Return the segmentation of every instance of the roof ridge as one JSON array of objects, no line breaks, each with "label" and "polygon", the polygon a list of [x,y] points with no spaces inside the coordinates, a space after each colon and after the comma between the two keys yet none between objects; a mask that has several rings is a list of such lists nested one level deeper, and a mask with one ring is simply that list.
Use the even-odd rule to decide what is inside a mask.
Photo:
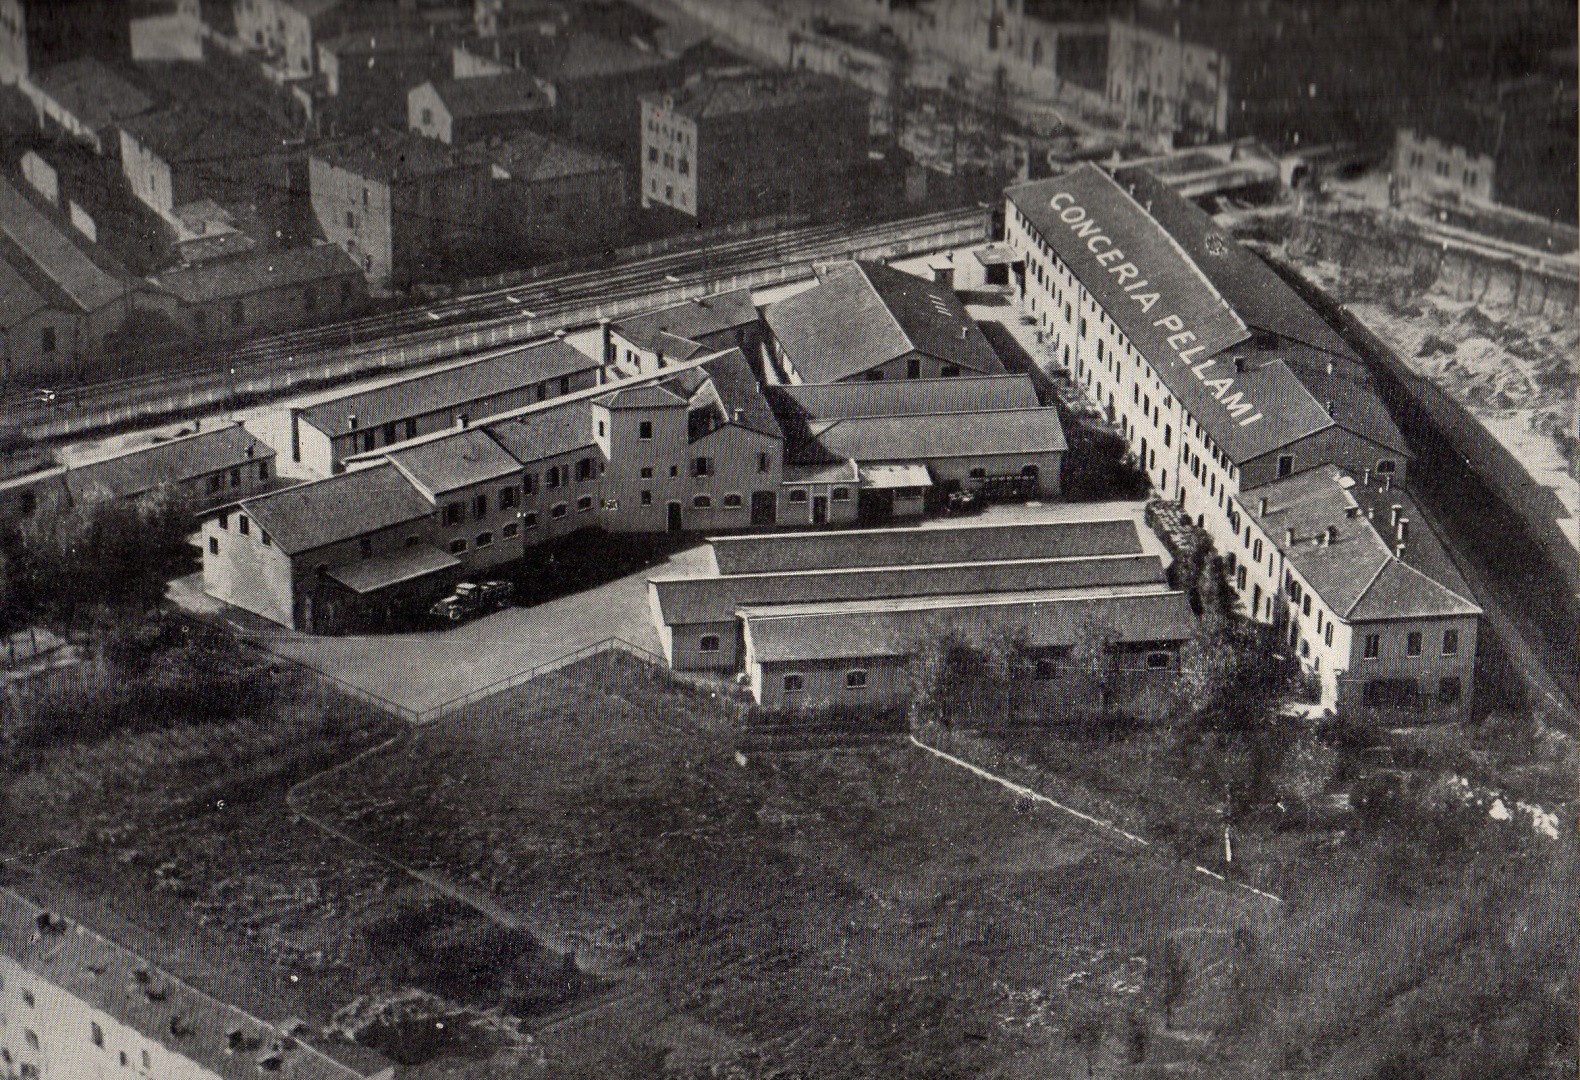
[{"label": "roof ridge", "polygon": [[[1374,586],[1384,570],[1395,558],[1391,553],[1387,553],[1372,575],[1363,589],[1359,592],[1354,600],[1342,616],[1347,620]],[[1373,535],[1376,535],[1373,528]]]},{"label": "roof ridge", "polygon": [[197,430],[140,446],[130,448],[82,461],[68,468],[82,468],[107,462],[115,461],[190,441],[202,437],[227,432],[235,428],[239,428],[256,442],[262,443],[257,437],[248,432],[241,420],[232,420],[227,424],[205,431]]}]

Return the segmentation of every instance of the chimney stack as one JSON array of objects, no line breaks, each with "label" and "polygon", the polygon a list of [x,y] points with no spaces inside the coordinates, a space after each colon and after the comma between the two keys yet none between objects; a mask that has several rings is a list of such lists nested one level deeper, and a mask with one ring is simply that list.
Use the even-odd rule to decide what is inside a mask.
[{"label": "chimney stack", "polygon": [[1363,487],[1369,487],[1371,480],[1371,472],[1370,468],[1363,470],[1363,476],[1362,483]]},{"label": "chimney stack", "polygon": [[1268,512],[1268,499],[1264,496],[1259,499],[1259,508],[1258,517],[1265,517]]},{"label": "chimney stack", "polygon": [[1293,547],[1295,539],[1295,533],[1293,527],[1287,527],[1285,531],[1286,542],[1285,544],[1286,548]]},{"label": "chimney stack", "polygon": [[1401,546],[1407,542],[1409,537],[1409,519],[1406,517],[1401,517],[1398,522],[1396,533],[1398,542]]},{"label": "chimney stack", "polygon": [[1331,546],[1336,542],[1338,530],[1337,526],[1329,525],[1325,531],[1325,546]]},{"label": "chimney stack", "polygon": [[1397,528],[1402,515],[1403,508],[1402,504],[1395,503],[1391,505],[1390,521],[1390,525]]}]

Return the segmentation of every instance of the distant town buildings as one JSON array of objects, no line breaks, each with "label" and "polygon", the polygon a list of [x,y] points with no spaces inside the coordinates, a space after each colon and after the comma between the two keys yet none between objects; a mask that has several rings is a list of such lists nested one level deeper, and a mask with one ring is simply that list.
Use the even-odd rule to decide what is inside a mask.
[{"label": "distant town buildings", "polygon": [[1218,140],[1229,131],[1230,62],[1227,55],[1207,44],[1181,36],[1177,24],[1171,31],[1141,22],[1116,19],[1109,21],[1107,80],[1107,99],[1119,111],[1125,124],[1175,145],[1188,145]]},{"label": "distant town buildings", "polygon": [[96,0],[0,0],[0,85],[10,85],[39,74],[52,65],[92,56],[102,60],[124,60],[130,58],[130,25],[126,15],[107,17],[104,5]]},{"label": "distant town buildings", "polygon": [[533,76],[520,72],[506,72],[501,74],[423,82],[408,94],[407,125],[415,132],[449,145],[460,146],[486,138],[513,134],[521,130],[535,113],[545,112],[551,108],[551,100]]},{"label": "distant town buildings", "polygon": [[795,209],[807,209],[843,192],[848,174],[866,159],[868,128],[866,94],[834,79],[801,72],[745,72],[698,77],[675,90],[643,94],[641,101],[641,195],[643,207],[664,206],[705,223]]}]

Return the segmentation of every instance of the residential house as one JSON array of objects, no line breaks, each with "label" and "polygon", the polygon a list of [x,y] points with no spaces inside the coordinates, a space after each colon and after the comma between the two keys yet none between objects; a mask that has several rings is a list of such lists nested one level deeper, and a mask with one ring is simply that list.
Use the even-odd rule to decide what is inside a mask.
[{"label": "residential house", "polygon": [[274,450],[253,436],[238,421],[147,444],[124,447],[106,455],[70,463],[63,479],[72,500],[79,504],[100,500],[138,499],[166,487],[201,511],[266,491],[275,479]]},{"label": "residential house", "polygon": [[91,56],[50,67],[31,82],[29,94],[39,111],[41,122],[46,121],[89,146],[98,154],[119,150],[119,137],[114,128],[119,122],[148,111],[154,104],[149,97],[110,66]]},{"label": "residential house", "polygon": [[302,79],[315,74],[315,44],[353,28],[362,19],[382,20],[391,8],[380,0],[362,4],[353,0],[235,0],[235,37],[245,46],[262,54],[268,64],[285,78]]},{"label": "residential house", "polygon": [[0,85],[14,85],[37,76],[52,66],[90,56],[110,62],[123,62],[130,59],[129,22],[126,18],[107,17],[101,0],[0,0]]},{"label": "residential house", "polygon": [[512,258],[560,258],[579,251],[600,251],[622,242],[626,234],[629,201],[627,171],[613,159],[537,132],[523,131],[509,137],[475,143],[461,151],[462,161],[488,166],[490,208],[493,215],[495,244],[509,250]]},{"label": "residential house", "polygon": [[492,137],[513,135],[551,108],[551,101],[534,77],[526,73],[513,71],[505,73],[471,78],[429,80],[411,89],[407,97],[407,125],[412,131],[448,145],[461,146]]},{"label": "residential house", "polygon": [[226,103],[187,100],[157,111],[147,112],[118,121],[121,169],[133,195],[167,220],[173,220],[180,207],[209,198],[223,206],[244,207],[287,225],[295,201],[303,194],[299,175],[303,154],[299,139],[285,123],[238,100]]},{"label": "residential house", "polygon": [[400,23],[390,26],[378,26],[352,30],[317,43],[317,66],[323,83],[323,96],[315,103],[320,132],[332,138],[380,127],[399,128],[407,123],[409,90],[425,81],[447,77],[451,68],[449,36],[439,34],[435,27]]},{"label": "residential house", "polygon": [[1170,145],[1188,145],[1219,140],[1229,131],[1230,63],[1228,56],[1202,41],[1181,34],[1178,28],[1163,27],[1156,19],[1110,19],[1107,49],[1107,98],[1110,105],[1118,110],[1127,126],[1159,138]]},{"label": "residential house", "polygon": [[762,322],[749,290],[743,289],[700,297],[617,320],[606,325],[605,362],[629,373],[652,373],[671,363],[689,360],[703,354],[737,347],[748,359],[761,356]]}]

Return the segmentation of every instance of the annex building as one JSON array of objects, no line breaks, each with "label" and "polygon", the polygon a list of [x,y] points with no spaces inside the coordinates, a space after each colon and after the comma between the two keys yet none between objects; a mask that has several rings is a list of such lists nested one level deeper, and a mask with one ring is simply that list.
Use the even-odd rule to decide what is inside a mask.
[{"label": "annex building", "polygon": [[[1022,261],[1014,268],[1019,295],[1064,369],[1118,427],[1158,494],[1179,504],[1214,540],[1245,610],[1255,619],[1285,627],[1305,666],[1323,676],[1326,705],[1336,705],[1339,685],[1360,676],[1344,646],[1350,635],[1328,628],[1349,609],[1338,596],[1320,631],[1308,621],[1303,599],[1296,614],[1280,570],[1271,580],[1257,568],[1275,555],[1268,543],[1257,556],[1246,506],[1258,506],[1265,490],[1311,471],[1331,468],[1396,490],[1404,485],[1412,456],[1361,362],[1337,333],[1262,261],[1219,229],[1209,216],[1142,169],[1111,174],[1084,164],[1056,177],[1007,189],[1006,241]],[[1402,596],[1395,601],[1398,619],[1421,615]],[[1395,692],[1388,701],[1416,700]],[[1341,545],[1345,558],[1359,549]]]},{"label": "annex building", "polygon": [[1083,635],[1099,639],[1113,676],[1104,706],[1162,701],[1160,692],[1178,671],[1180,645],[1194,635],[1195,621],[1184,594],[1168,586],[1158,544],[1145,541],[1134,517],[1098,515],[1027,524],[986,524],[713,538],[710,573],[649,581],[649,604],[668,661],[678,670],[742,671],[758,704],[777,711],[845,706],[884,707],[904,700],[907,666],[924,645],[947,630],[984,644],[1005,633],[1018,634],[1028,649],[1041,696],[1058,698],[1061,671]]}]

